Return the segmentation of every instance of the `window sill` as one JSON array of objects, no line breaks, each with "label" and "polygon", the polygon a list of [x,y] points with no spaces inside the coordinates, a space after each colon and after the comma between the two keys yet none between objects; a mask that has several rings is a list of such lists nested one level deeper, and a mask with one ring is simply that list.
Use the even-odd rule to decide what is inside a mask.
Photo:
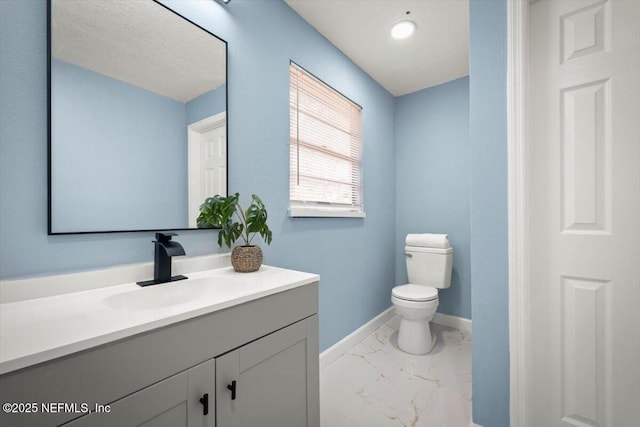
[{"label": "window sill", "polygon": [[288,217],[305,217],[348,218],[365,218],[365,212],[351,209],[346,209],[334,207],[297,207],[291,206],[288,210]]}]

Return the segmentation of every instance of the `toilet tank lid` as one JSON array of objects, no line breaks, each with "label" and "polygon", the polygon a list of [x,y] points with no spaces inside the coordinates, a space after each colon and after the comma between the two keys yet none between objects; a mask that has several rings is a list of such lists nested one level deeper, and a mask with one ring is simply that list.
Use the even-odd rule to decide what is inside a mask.
[{"label": "toilet tank lid", "polygon": [[441,254],[449,254],[453,252],[453,248],[452,247],[446,248],[433,248],[425,247],[409,246],[405,246],[405,253],[410,252],[434,253]]},{"label": "toilet tank lid", "polygon": [[438,298],[438,289],[428,286],[419,285],[413,284],[407,284],[405,285],[397,286],[392,289],[392,295],[398,298],[411,301],[426,301],[433,300]]}]

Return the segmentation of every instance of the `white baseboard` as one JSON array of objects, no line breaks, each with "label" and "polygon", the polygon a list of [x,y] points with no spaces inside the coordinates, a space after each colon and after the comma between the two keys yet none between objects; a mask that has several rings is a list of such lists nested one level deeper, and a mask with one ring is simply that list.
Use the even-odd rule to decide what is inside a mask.
[{"label": "white baseboard", "polygon": [[432,322],[437,324],[454,328],[463,331],[471,333],[472,331],[472,322],[470,319],[439,313],[435,313],[434,317]]},{"label": "white baseboard", "polygon": [[483,427],[479,425],[472,422],[469,424],[469,427]]},{"label": "white baseboard", "polygon": [[[321,353],[319,357],[319,364],[320,370],[322,370],[348,351],[358,343],[367,337],[380,327],[393,319],[396,314],[393,305],[363,325],[359,328],[336,343]],[[437,324],[454,328],[470,333],[472,329],[472,321],[468,319],[440,313],[435,313],[432,322]],[[399,318],[396,317],[394,324],[389,325],[398,328]],[[469,426],[474,427],[474,425]]]},{"label": "white baseboard", "polygon": [[319,357],[319,366],[321,371],[327,366],[344,354],[359,342],[361,341],[387,322],[396,314],[393,305],[369,321],[353,332],[322,352]]}]

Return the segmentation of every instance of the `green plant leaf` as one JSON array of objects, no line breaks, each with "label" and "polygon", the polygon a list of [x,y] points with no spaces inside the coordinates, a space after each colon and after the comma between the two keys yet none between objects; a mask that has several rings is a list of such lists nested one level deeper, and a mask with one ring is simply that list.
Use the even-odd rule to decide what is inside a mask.
[{"label": "green plant leaf", "polygon": [[198,227],[208,228],[213,227],[221,227],[226,220],[226,219],[221,210],[221,207],[225,200],[224,196],[216,195],[216,196],[207,198],[204,203],[200,207],[200,214],[197,219]]},{"label": "green plant leaf", "polygon": [[242,224],[235,222],[227,222],[221,229],[219,233],[218,242],[219,246],[222,246],[223,242],[227,247],[231,248],[232,244],[240,237],[244,228]]},{"label": "green plant leaf", "polygon": [[[259,233],[266,243],[269,245],[272,239],[272,234],[267,224],[268,217],[266,207],[260,198],[255,193],[252,197],[252,201],[246,212],[247,231],[254,234]],[[252,235],[249,240],[253,239]]]},{"label": "green plant leaf", "polygon": [[260,232],[266,224],[267,218],[267,212],[265,207],[261,200],[254,194],[252,197],[252,202],[249,206],[245,214],[248,228],[248,232],[253,233]]}]

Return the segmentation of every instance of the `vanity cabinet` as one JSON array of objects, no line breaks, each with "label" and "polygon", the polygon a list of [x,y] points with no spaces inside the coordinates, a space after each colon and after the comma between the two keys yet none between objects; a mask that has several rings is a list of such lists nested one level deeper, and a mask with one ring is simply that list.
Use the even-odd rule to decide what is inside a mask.
[{"label": "vanity cabinet", "polygon": [[[213,402],[206,398],[212,395],[215,378],[215,360],[210,360],[119,400],[109,406],[109,412],[94,412],[64,425],[70,427],[98,427],[129,426],[160,427],[211,427],[215,425],[212,416],[215,412],[210,406]],[[206,403],[209,413],[205,416],[203,410]]]},{"label": "vanity cabinet", "polygon": [[318,388],[318,378],[315,367],[317,361],[316,342],[310,341],[315,335],[317,319],[315,318],[300,322],[232,351],[216,359],[216,415],[218,427],[286,427],[317,426],[319,417],[315,393]]},{"label": "vanity cabinet", "polygon": [[313,339],[317,338],[317,317],[303,320],[169,378],[111,404],[109,413],[94,412],[64,425],[70,427],[101,427],[122,426],[169,427],[290,427],[318,427],[318,407],[316,400],[318,385],[318,378],[315,367],[318,357]]},{"label": "vanity cabinet", "polygon": [[[63,411],[52,413],[11,414],[0,413],[0,425],[4,427],[67,426],[71,427],[128,426],[268,427],[319,427],[318,306],[318,283],[314,282],[172,324],[0,376],[0,402],[36,402],[87,403],[92,410],[96,404],[110,407],[110,413]],[[203,414],[204,405],[199,400],[208,395],[209,414]],[[236,386],[234,400],[229,387],[234,381]]]}]

